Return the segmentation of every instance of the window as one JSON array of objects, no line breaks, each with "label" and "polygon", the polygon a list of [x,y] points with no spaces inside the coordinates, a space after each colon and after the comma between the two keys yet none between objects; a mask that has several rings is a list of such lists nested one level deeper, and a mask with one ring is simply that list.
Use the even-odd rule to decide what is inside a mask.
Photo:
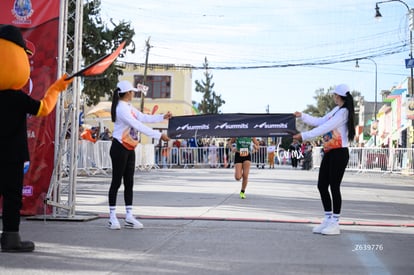
[{"label": "window", "polygon": [[[149,98],[170,98],[171,94],[171,89],[170,85],[171,81],[171,76],[159,75],[150,75],[148,76],[147,76],[145,85],[149,87],[146,97]],[[139,83],[143,84],[144,75],[134,75],[134,86],[135,86]],[[139,98],[141,97],[141,92],[139,92],[134,95]]]}]

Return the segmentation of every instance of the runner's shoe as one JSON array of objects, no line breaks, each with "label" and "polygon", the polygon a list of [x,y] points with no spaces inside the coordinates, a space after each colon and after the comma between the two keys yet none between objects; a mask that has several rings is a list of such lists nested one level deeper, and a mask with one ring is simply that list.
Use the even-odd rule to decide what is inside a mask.
[{"label": "runner's shoe", "polygon": [[240,198],[242,199],[246,199],[245,193],[244,192],[240,192]]}]

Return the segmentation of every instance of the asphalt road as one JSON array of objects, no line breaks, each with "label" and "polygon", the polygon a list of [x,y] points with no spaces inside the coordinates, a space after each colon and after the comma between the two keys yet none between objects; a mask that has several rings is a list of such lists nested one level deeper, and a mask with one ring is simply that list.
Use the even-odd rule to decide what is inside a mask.
[{"label": "asphalt road", "polygon": [[[316,185],[317,171],[305,171],[279,167],[275,169],[260,169],[252,168],[245,201],[239,198],[240,183],[233,180],[233,169],[163,169],[136,173],[134,193],[134,211],[146,228],[139,230],[123,229],[114,231],[106,228],[108,208],[107,195],[111,176],[78,177],[77,186],[76,217],[68,217],[63,214],[53,217],[49,215],[23,218],[21,226],[21,238],[33,240],[37,246],[35,252],[24,254],[0,253],[0,274],[354,274],[412,274],[414,269],[414,177],[385,174],[358,174],[347,172],[342,183],[343,206],[341,222],[341,236],[325,236],[312,233],[312,228],[321,220],[323,212]],[[124,212],[122,188],[118,196],[118,211],[121,224]]]}]

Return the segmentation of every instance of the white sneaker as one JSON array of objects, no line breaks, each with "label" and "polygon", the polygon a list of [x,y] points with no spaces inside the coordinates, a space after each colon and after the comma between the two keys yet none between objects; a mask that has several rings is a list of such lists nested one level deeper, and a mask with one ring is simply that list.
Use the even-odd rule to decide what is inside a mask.
[{"label": "white sneaker", "polygon": [[321,234],[323,229],[327,227],[329,225],[331,218],[324,218],[321,224],[313,228],[312,232],[317,234]]},{"label": "white sneaker", "polygon": [[132,216],[129,216],[125,218],[125,226],[126,228],[135,229],[142,229],[144,227],[142,223],[139,222],[136,218]]},{"label": "white sneaker", "polygon": [[321,232],[321,234],[326,235],[338,235],[340,234],[340,230],[339,223],[337,221],[333,220],[330,222],[329,222],[328,226],[325,227]]},{"label": "white sneaker", "polygon": [[119,222],[117,218],[110,218],[108,222],[108,228],[112,230],[117,230],[121,229],[120,223]]}]

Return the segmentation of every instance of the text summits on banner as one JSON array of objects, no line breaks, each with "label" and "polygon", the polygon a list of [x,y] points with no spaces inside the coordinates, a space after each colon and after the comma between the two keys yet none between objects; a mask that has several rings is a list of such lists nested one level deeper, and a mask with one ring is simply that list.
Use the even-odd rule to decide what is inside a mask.
[{"label": "text summits on banner", "polygon": [[263,137],[267,136],[271,137],[288,136],[297,133],[296,126],[296,120],[293,114],[245,114],[239,113],[237,114],[214,114],[202,115],[182,116],[174,117],[169,120],[168,135],[172,138],[176,139],[196,137],[235,137],[248,136]]}]

